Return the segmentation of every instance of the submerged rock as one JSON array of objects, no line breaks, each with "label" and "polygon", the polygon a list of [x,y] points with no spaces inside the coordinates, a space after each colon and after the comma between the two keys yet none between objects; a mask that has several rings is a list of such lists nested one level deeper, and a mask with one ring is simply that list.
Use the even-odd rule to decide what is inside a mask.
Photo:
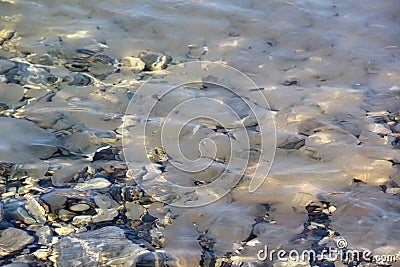
[{"label": "submerged rock", "polygon": [[54,230],[59,236],[63,236],[68,235],[74,232],[75,232],[75,228],[73,226],[69,225],[65,226],[64,226],[57,228],[54,229]]},{"label": "submerged rock", "polygon": [[5,73],[9,70],[15,67],[16,65],[16,63],[10,60],[4,59],[0,59],[0,74],[4,74]]},{"label": "submerged rock", "polygon": [[[189,221],[186,216],[182,215],[182,216],[178,218],[176,222],[165,229],[165,245],[164,250],[169,254],[174,255],[179,263],[178,267],[179,266],[186,266],[190,267],[199,266],[200,260],[200,256],[202,248],[199,244],[198,239],[199,235],[195,228],[193,227],[193,223]],[[161,239],[162,243],[164,243]],[[154,232],[153,237],[154,239]]]},{"label": "submerged rock", "polygon": [[385,245],[399,248],[400,244],[399,218],[398,213],[400,206],[397,196],[386,194],[375,187],[364,186],[360,186],[350,191],[335,195],[324,194],[325,199],[336,204],[337,209],[332,215],[332,228],[343,236],[347,240],[349,248],[363,250],[367,249],[373,251]]},{"label": "submerged rock", "polygon": [[126,215],[128,219],[133,220],[139,220],[142,214],[144,213],[145,209],[141,205],[131,202],[126,202],[125,205],[126,211],[125,215]]},{"label": "submerged rock", "polygon": [[96,178],[94,178],[84,182],[76,185],[75,188],[81,190],[90,190],[99,189],[103,189],[111,185],[111,184],[107,179],[100,177]]},{"label": "submerged rock", "polygon": [[59,211],[59,215],[58,215],[61,220],[64,221],[68,221],[74,218],[77,214],[64,209],[60,209]]},{"label": "submerged rock", "polygon": [[25,205],[25,207],[28,211],[30,215],[34,218],[35,218],[36,222],[40,224],[44,224],[46,221],[46,211],[44,207],[34,198],[32,196],[28,195],[27,197],[27,201]]},{"label": "submerged rock", "polygon": [[94,197],[94,200],[99,209],[96,209],[97,213],[96,215],[92,217],[93,221],[93,222],[97,223],[98,222],[110,221],[114,219],[118,214],[118,210],[117,209],[119,206],[119,204],[106,195],[98,195]]},{"label": "submerged rock", "polygon": [[2,117],[0,120],[0,128],[2,129],[0,143],[0,162],[19,163],[29,162],[35,159],[47,158],[54,154],[57,150],[57,140],[54,135],[38,127],[32,122],[20,119],[8,118]]},{"label": "submerged rock", "polygon": [[21,221],[25,223],[26,224],[35,224],[36,220],[32,217],[30,215],[26,209],[24,208],[23,203],[22,201],[9,201],[11,202],[5,204],[4,207],[4,216],[6,220],[12,220]]},{"label": "submerged rock", "polygon": [[25,248],[28,245],[34,242],[34,238],[28,234],[24,231],[16,228],[7,228],[1,233],[0,242],[0,257],[2,257],[10,255]]},{"label": "submerged rock", "polygon": [[56,194],[60,192],[54,191],[53,191],[45,194],[44,194],[40,197],[45,203],[49,205],[52,212],[56,212],[56,211],[61,209],[66,206],[67,198],[66,196],[61,194]]},{"label": "submerged rock", "polygon": [[61,238],[59,242],[54,247],[53,258],[58,267],[75,266],[135,266],[138,260],[141,255],[149,252],[148,250],[134,243],[125,237],[125,234],[123,229],[113,226],[108,226],[97,230],[85,232],[83,233]]},{"label": "submerged rock", "polygon": [[36,232],[36,236],[38,236],[39,240],[38,239],[38,244],[44,245],[48,245],[51,243],[52,239],[52,232],[50,227],[48,226],[42,226],[44,227],[40,227]]},{"label": "submerged rock", "polygon": [[90,205],[89,205],[85,203],[80,203],[69,207],[70,210],[76,212],[82,212],[90,209],[91,208]]},{"label": "submerged rock", "polygon": [[3,45],[4,42],[8,40],[9,40],[14,37],[15,31],[6,29],[4,29],[0,31],[0,45]]},{"label": "submerged rock", "polygon": [[[0,103],[2,103],[2,109],[4,110],[9,108],[7,107],[16,107],[23,104],[19,101],[23,98],[24,94],[24,88],[21,86],[17,84],[4,84],[0,83]],[[1,67],[2,69],[1,63],[1,59],[0,62],[0,74],[1,72]]]},{"label": "submerged rock", "polygon": [[167,65],[167,64],[170,60],[170,58],[164,55],[156,53],[144,52],[139,55],[140,58],[145,64],[146,69],[151,70],[151,71],[164,69]]},{"label": "submerged rock", "polygon": [[124,70],[130,70],[136,72],[144,70],[145,66],[145,62],[143,62],[140,58],[132,57],[126,57],[122,59],[122,65],[121,69]]}]

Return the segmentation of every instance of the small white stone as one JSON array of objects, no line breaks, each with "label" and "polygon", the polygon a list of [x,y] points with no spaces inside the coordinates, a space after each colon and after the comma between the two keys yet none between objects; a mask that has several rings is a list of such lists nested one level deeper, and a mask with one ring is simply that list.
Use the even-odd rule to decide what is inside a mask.
[{"label": "small white stone", "polygon": [[50,249],[46,249],[42,248],[44,249],[39,249],[32,254],[39,259],[43,260],[47,260],[47,258],[50,254]]},{"label": "small white stone", "polygon": [[312,225],[322,228],[326,228],[326,226],[322,224],[314,222],[311,222],[311,226]]},{"label": "small white stone", "polygon": [[321,211],[325,214],[329,215],[330,213],[329,209],[324,209]]},{"label": "small white stone", "polygon": [[336,211],[336,207],[334,206],[330,206],[328,209],[330,213],[332,213]]},{"label": "small white stone", "polygon": [[74,232],[75,232],[75,228],[70,225],[67,226],[58,228],[55,228],[54,230],[58,235],[62,236],[70,234]]},{"label": "small white stone", "polygon": [[256,246],[257,244],[261,244],[261,242],[257,239],[253,239],[249,241],[245,244],[248,246]]},{"label": "small white stone", "polygon": [[387,190],[386,188],[386,193],[391,194],[396,194],[400,193],[400,188],[388,188]]},{"label": "small white stone", "polygon": [[318,227],[314,225],[310,225],[306,228],[310,230],[318,229]]}]

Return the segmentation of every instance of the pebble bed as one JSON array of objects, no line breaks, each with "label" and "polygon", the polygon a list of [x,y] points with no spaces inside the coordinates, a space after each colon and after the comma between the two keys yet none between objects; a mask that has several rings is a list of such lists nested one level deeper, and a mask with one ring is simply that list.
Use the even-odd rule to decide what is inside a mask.
[{"label": "pebble bed", "polygon": [[[277,266],[396,266],[396,262],[374,260],[372,255],[400,255],[399,211],[400,207],[400,78],[394,75],[381,86],[372,86],[383,79],[380,75],[387,65],[352,61],[359,74],[376,77],[370,84],[354,82],[339,88],[330,84],[346,77],[347,73],[326,75],[308,67],[300,68],[297,64],[319,64],[323,57],[335,51],[327,39],[310,41],[308,50],[320,53],[322,57],[301,49],[290,55],[272,51],[282,44],[271,38],[264,40],[283,73],[272,86],[262,88],[274,112],[277,131],[277,154],[270,176],[255,194],[247,194],[248,179],[244,179],[230,194],[209,207],[187,210],[169,206],[155,200],[138,186],[125,164],[121,138],[124,113],[135,91],[145,80],[156,75],[163,75],[166,67],[180,63],[207,58],[240,65],[240,58],[259,48],[246,45],[246,52],[226,56],[224,60],[212,54],[207,45],[187,45],[188,52],[177,55],[145,46],[139,51],[117,59],[105,40],[77,36],[47,36],[34,42],[12,27],[4,27],[0,33],[0,265],[9,267],[40,266],[188,266]],[[307,261],[285,262],[275,260],[259,261],[256,254],[267,244],[272,248],[320,251],[337,247],[339,239],[344,237],[350,245],[340,249],[344,252],[353,249],[372,251],[371,259],[334,261],[328,258],[312,258]],[[395,68],[399,56],[397,47],[385,47],[386,51],[394,51],[388,68]],[[228,31],[227,35],[231,43],[224,44],[228,52],[240,35],[235,31]],[[16,16],[2,17],[9,25],[15,25]],[[151,155],[154,159],[160,156],[155,146]],[[0,1],[0,5],[14,5],[13,1]],[[243,63],[243,69],[251,68]]]}]

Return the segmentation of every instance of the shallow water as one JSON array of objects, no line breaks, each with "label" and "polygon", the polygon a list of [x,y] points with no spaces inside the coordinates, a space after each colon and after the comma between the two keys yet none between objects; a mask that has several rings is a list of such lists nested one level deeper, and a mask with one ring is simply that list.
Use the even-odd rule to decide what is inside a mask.
[{"label": "shallow water", "polygon": [[[400,4],[394,0],[385,1],[371,0],[359,2],[323,1],[116,1],[4,1],[0,1],[0,28],[15,32],[11,38],[3,38],[0,54],[0,127],[1,190],[2,194],[0,231],[14,227],[40,238],[49,226],[52,238],[46,241],[31,241],[23,247],[10,249],[0,242],[0,247],[10,251],[0,255],[0,264],[18,263],[65,266],[74,266],[95,260],[103,266],[147,266],[144,261],[160,267],[166,262],[173,266],[265,266],[265,262],[257,261],[257,252],[266,245],[272,249],[321,249],[340,235],[348,241],[348,248],[361,251],[370,250],[376,255],[398,254],[400,247],[399,217],[400,157],[400,35]],[[240,86],[233,91],[240,96],[247,95],[257,102],[258,92],[266,97],[273,114],[276,128],[276,153],[268,179],[253,193],[248,192],[251,174],[247,173],[231,192],[214,203],[199,208],[181,208],[160,204],[142,193],[133,179],[150,172],[148,166],[138,164],[127,174],[122,148],[123,122],[131,126],[145,118],[140,113],[124,115],[130,100],[141,84],[150,76],[160,83],[167,72],[116,70],[114,60],[137,55],[145,50],[172,57],[170,64],[202,60],[228,64],[250,77],[260,89]],[[214,123],[194,121],[180,134],[184,155],[193,160],[204,152],[210,158],[212,147],[199,148],[200,141],[207,137],[217,144],[219,160],[201,176],[183,173],[167,166],[169,178],[180,185],[191,185],[196,182],[207,183],[226,168],[228,134],[223,136]],[[156,129],[169,112],[185,99],[203,97],[195,87],[170,93],[153,111],[149,131],[153,131],[148,146],[154,148],[160,146]],[[205,94],[233,106],[241,119],[247,111],[232,94],[223,89],[209,90]],[[118,255],[114,255],[109,243],[97,244],[103,227],[109,236],[122,241],[116,248],[129,247],[135,253],[124,250]],[[259,128],[246,125],[253,145],[270,138],[259,135]],[[67,209],[77,203],[90,205],[90,209],[68,215]],[[174,138],[174,125],[180,126],[185,117],[174,116],[168,133]],[[129,197],[117,200],[112,188],[129,191]],[[204,114],[204,105],[197,104],[185,115]],[[71,62],[88,63],[83,72],[66,66]],[[13,62],[20,62],[18,73],[6,74]],[[76,49],[84,49],[101,54],[102,58],[81,53]],[[55,76],[61,79],[56,82],[38,80]],[[77,259],[71,258],[75,248],[81,254]],[[170,152],[168,165],[174,163],[174,153]],[[140,144],[141,138],[136,136],[132,144]],[[232,130],[232,136],[240,136],[241,132]],[[60,209],[70,218],[62,219]],[[224,114],[213,107],[211,112]],[[142,155],[134,150],[132,157]],[[232,85],[237,81],[230,75]],[[331,241],[321,242],[325,236]]]}]

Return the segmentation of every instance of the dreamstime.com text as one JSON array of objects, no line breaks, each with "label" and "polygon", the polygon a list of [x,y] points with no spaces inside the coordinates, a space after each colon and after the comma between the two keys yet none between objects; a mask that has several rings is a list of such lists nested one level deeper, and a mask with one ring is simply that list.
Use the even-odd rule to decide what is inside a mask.
[{"label": "dreamstime.com text", "polygon": [[305,262],[319,260],[327,260],[332,262],[337,261],[342,261],[346,262],[351,261],[364,261],[378,263],[391,263],[395,262],[400,261],[400,254],[382,255],[374,255],[371,251],[367,250],[363,251],[355,250],[348,249],[344,250],[336,248],[328,248],[318,252],[314,250],[302,250],[304,251],[292,250],[288,251],[280,249],[280,250],[269,249],[266,244],[263,249],[259,250],[257,256],[259,261],[276,261]]}]

